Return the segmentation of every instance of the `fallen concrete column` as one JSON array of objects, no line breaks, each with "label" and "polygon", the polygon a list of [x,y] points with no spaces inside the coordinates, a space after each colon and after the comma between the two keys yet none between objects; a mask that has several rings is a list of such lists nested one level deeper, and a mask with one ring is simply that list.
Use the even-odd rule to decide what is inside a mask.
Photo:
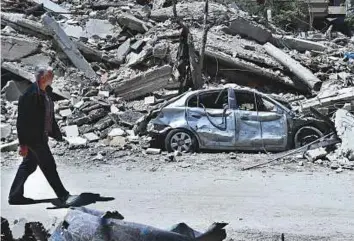
[{"label": "fallen concrete column", "polygon": [[205,56],[208,58],[215,59],[219,62],[217,63],[223,64],[223,63],[236,69],[245,70],[246,70],[258,76],[267,78],[286,85],[299,90],[303,91],[303,89],[299,86],[295,84],[294,83],[290,78],[282,76],[280,76],[274,73],[267,69],[264,69],[254,64],[246,62],[228,55],[218,51],[205,50]]},{"label": "fallen concrete column", "polygon": [[239,17],[237,18],[231,22],[230,26],[226,29],[226,33],[233,34],[238,34],[242,36],[245,36],[251,39],[263,44],[271,40],[272,36],[271,32],[260,25],[257,25],[243,18]]},{"label": "fallen concrete column", "polygon": [[117,96],[121,97],[126,100],[131,100],[143,96],[156,90],[160,89],[164,87],[168,84],[168,81],[171,76],[172,70],[172,66],[166,65],[161,67],[151,70],[127,80],[120,83],[116,86],[114,91]]},{"label": "fallen concrete column", "polygon": [[301,111],[306,112],[310,111],[310,107],[316,108],[320,108],[332,106],[335,104],[341,103],[343,104],[349,102],[354,101],[354,87],[350,87],[348,88],[344,88],[336,91],[332,91],[330,95],[318,97],[313,98],[301,103]]},{"label": "fallen concrete column", "polygon": [[327,47],[323,44],[307,40],[302,39],[294,38],[290,36],[275,36],[273,35],[272,43],[277,46],[280,47],[285,47],[291,49],[295,49],[301,52],[304,52],[308,50],[311,51],[311,50],[318,51],[325,51]]},{"label": "fallen concrete column", "polygon": [[320,90],[322,83],[323,82],[319,79],[309,70],[293,59],[287,54],[270,43],[267,43],[263,45],[263,46],[266,51],[269,55],[273,57],[280,63],[289,69],[293,74],[297,76],[299,80],[305,84],[310,90],[314,90],[316,91]]},{"label": "fallen concrete column", "polygon": [[81,54],[74,43],[71,40],[65,33],[61,27],[59,25],[54,19],[47,15],[43,15],[43,23],[52,31],[54,40],[58,43],[59,46],[63,51],[69,58],[76,67],[84,73],[86,77],[91,78],[95,78],[97,77],[95,72],[90,65],[86,60]]},{"label": "fallen concrete column", "polygon": [[36,53],[38,50],[40,45],[38,42],[26,39],[16,37],[8,36],[2,36],[1,39],[1,59],[7,61],[13,61],[18,60],[32,54]]}]

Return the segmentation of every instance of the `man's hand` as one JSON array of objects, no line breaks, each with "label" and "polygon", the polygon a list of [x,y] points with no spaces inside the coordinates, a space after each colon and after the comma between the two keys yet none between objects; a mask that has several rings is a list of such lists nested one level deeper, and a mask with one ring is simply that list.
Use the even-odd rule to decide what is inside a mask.
[{"label": "man's hand", "polygon": [[28,154],[28,147],[25,145],[21,145],[19,149],[19,153],[22,157],[26,157]]}]

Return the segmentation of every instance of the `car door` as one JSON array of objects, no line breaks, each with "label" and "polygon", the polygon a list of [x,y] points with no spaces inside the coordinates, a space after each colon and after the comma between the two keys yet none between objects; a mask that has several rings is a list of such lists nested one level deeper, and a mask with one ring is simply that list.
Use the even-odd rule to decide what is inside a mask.
[{"label": "car door", "polygon": [[200,147],[210,149],[230,149],[234,148],[235,142],[235,119],[234,113],[230,107],[230,102],[229,89],[224,89],[220,90],[213,90],[203,91],[193,96],[187,101],[186,114],[187,123],[191,129],[195,132],[198,137]]},{"label": "car door", "polygon": [[269,98],[260,95],[254,92],[246,91],[240,91],[236,90],[235,92],[237,108],[235,112],[236,124],[236,143],[237,149],[256,150],[268,150],[273,151],[282,150],[286,149],[288,128],[287,127],[287,119],[286,114],[282,109],[282,108]]}]

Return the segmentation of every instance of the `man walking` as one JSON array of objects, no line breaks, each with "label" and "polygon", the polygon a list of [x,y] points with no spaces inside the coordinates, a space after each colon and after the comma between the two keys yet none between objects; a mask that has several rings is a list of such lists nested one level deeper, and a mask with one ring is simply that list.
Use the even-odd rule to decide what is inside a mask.
[{"label": "man walking", "polygon": [[24,185],[27,179],[36,169],[39,166],[50,185],[63,205],[72,205],[79,197],[70,195],[63,185],[58,174],[55,161],[48,145],[48,137],[52,137],[59,141],[63,139],[59,128],[54,116],[54,105],[51,99],[52,91],[51,85],[53,80],[53,70],[49,67],[37,67],[35,75],[36,80],[20,98],[18,105],[17,130],[20,147],[19,154],[23,157],[23,161],[19,167],[11,188],[9,196],[9,205],[16,205],[35,203],[33,199],[24,197]]}]

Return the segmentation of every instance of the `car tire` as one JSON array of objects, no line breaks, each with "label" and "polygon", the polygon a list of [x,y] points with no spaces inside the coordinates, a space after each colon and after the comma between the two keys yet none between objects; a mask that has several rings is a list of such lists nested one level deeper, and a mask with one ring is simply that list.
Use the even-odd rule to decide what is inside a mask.
[{"label": "car tire", "polygon": [[297,148],[304,146],[310,143],[323,136],[324,135],[322,131],[317,128],[316,127],[307,125],[308,126],[304,126],[298,129],[295,133],[293,141],[294,141],[294,147]]},{"label": "car tire", "polygon": [[194,135],[189,131],[181,129],[176,129],[171,131],[167,134],[167,135],[165,139],[165,147],[168,152],[172,152],[177,151],[184,153],[191,153],[196,151],[198,146],[197,140],[196,139]]}]

